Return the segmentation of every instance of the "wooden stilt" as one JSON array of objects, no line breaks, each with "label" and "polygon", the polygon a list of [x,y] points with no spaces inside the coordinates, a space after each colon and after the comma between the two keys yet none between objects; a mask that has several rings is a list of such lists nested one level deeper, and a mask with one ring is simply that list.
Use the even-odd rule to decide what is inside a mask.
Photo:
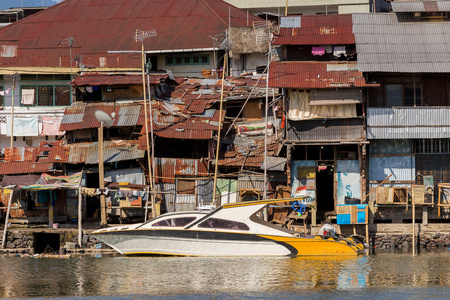
[{"label": "wooden stilt", "polygon": [[81,185],[78,189],[78,243],[81,249],[82,243],[82,200]]},{"label": "wooden stilt", "polygon": [[49,208],[49,227],[52,227],[54,222],[54,215],[53,198],[53,194],[52,190],[49,190],[50,195]]},{"label": "wooden stilt", "polygon": [[416,247],[415,238],[415,200],[413,196],[412,199],[412,250],[413,256],[415,253],[415,245]]},{"label": "wooden stilt", "polygon": [[5,219],[5,223],[3,235],[2,240],[2,248],[5,248],[6,241],[7,227],[8,229],[9,216],[11,208],[12,199],[14,191],[13,189],[10,194],[8,206],[6,215]]}]

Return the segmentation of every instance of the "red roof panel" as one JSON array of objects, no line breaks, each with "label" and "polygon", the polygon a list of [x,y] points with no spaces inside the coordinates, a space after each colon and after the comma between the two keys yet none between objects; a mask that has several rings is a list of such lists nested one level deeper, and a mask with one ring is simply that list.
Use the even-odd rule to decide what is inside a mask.
[{"label": "red roof panel", "polygon": [[331,88],[354,87],[365,87],[380,86],[377,84],[367,84],[361,71],[357,71],[357,62],[342,62],[338,61],[328,62],[294,62],[272,62],[270,66],[269,87],[288,88]]},{"label": "red roof panel", "polygon": [[325,15],[301,16],[301,28],[280,28],[280,30],[274,41],[274,45],[340,45],[355,44],[355,39],[352,30],[352,18],[350,14],[343,14],[339,15]]},{"label": "red roof panel", "polygon": [[[146,51],[157,50],[207,48],[212,48],[212,41],[210,37],[225,32],[230,19],[230,26],[240,26],[251,25],[253,21],[260,19],[241,10],[221,0],[148,0],[144,1],[140,0],[94,0],[88,1],[66,0],[45,10],[0,29],[0,41],[14,40],[18,47],[17,59],[0,58],[0,65],[5,66],[60,67],[59,58],[67,58],[69,53],[67,44],[61,45],[61,41],[70,36],[74,38],[73,49],[73,55],[80,54],[84,55],[83,62],[99,68],[98,58],[106,56],[114,57],[112,61],[120,60],[120,66],[106,66],[110,67],[140,67],[140,59],[128,59],[135,53],[118,53],[107,55],[108,51],[139,51],[141,47],[140,43],[136,43],[132,37],[137,28],[143,30],[156,30],[157,36],[144,40]],[[29,49],[44,49],[48,51],[34,51],[34,60],[23,60],[28,57],[24,52]],[[62,67],[70,67],[69,59],[62,60]],[[50,60],[49,57],[56,57],[56,60]],[[67,51],[59,51],[66,47]]]},{"label": "red roof panel", "polygon": [[40,163],[20,162],[1,162],[0,165],[0,173],[4,175],[11,174],[19,174],[36,173],[49,172],[54,171],[53,167],[53,163]]},{"label": "red roof panel", "polygon": [[[130,74],[108,74],[90,73],[86,73],[81,76],[79,76],[72,81],[72,84],[76,86],[99,86],[106,85],[104,86],[121,85],[142,85],[142,75]],[[166,74],[152,74],[149,76],[150,84],[157,84],[166,79],[169,76]]]}]

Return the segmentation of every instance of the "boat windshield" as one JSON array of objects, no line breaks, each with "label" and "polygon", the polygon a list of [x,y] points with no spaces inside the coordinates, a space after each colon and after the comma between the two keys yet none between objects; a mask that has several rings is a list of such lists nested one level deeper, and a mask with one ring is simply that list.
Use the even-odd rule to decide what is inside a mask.
[{"label": "boat windshield", "polygon": [[249,227],[244,223],[233,221],[223,219],[215,218],[209,218],[198,225],[199,228],[214,228],[221,229],[242,230],[249,230]]},{"label": "boat windshield", "polygon": [[152,227],[183,227],[190,223],[196,219],[196,217],[179,217],[177,218],[169,218],[162,220],[159,221],[153,224],[152,223]]}]

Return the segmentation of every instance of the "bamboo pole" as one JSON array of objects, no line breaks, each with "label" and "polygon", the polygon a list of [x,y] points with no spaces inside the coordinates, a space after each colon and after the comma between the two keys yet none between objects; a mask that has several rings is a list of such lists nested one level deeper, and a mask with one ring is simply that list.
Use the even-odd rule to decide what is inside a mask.
[{"label": "bamboo pole", "polygon": [[98,152],[99,160],[99,187],[102,192],[100,196],[101,216],[101,227],[106,227],[107,223],[106,206],[106,197],[103,191],[104,191],[105,187],[104,186],[104,169],[103,148],[103,125],[104,127],[103,121],[100,122],[100,126],[98,129],[98,148],[99,154]]},{"label": "bamboo pole", "polygon": [[364,197],[361,201],[362,202],[373,192],[384,183],[392,176],[392,174],[390,175],[386,178],[377,186]]},{"label": "bamboo pole", "polygon": [[8,206],[6,215],[5,219],[5,223],[3,235],[2,240],[2,248],[5,248],[6,241],[7,227],[8,229],[9,216],[11,208],[13,193],[14,193],[14,189],[13,189],[10,194]]},{"label": "bamboo pole", "polygon": [[11,146],[11,153],[13,153],[13,148],[14,136],[13,132],[14,122],[14,104],[15,88],[16,74],[14,74],[12,78],[13,78],[12,98],[11,111],[11,138],[10,142]]},{"label": "bamboo pole", "polygon": [[82,200],[81,185],[78,189],[78,243],[81,249],[82,243]]},{"label": "bamboo pole", "polygon": [[153,198],[152,196],[152,217],[154,218],[158,215],[156,209],[156,204],[155,175],[155,161],[154,152],[155,154],[154,145],[154,139],[153,124],[153,120],[152,107],[151,100],[150,83],[149,74],[147,74],[147,83],[149,98],[149,112],[150,130],[151,136],[150,134],[151,144],[151,155],[152,178],[151,185]]},{"label": "bamboo pole", "polygon": [[415,251],[416,245],[415,240],[415,197],[412,197],[412,251],[413,255],[415,255]]},{"label": "bamboo pole", "polygon": [[214,206],[216,203],[216,193],[217,179],[218,167],[218,163],[220,144],[220,137],[222,122],[223,97],[224,93],[224,81],[228,60],[228,56],[227,52],[224,56],[224,60],[222,76],[221,93],[220,103],[219,114],[219,124],[217,138],[217,145],[216,149],[215,166],[214,180],[213,195],[213,201],[212,205]]},{"label": "bamboo pole", "polygon": [[[148,120],[147,103],[146,96],[145,71],[145,53],[143,40],[142,38],[141,45],[141,50],[142,72],[142,76],[143,96],[144,114],[146,134],[147,157],[148,168],[149,176],[149,182],[150,190],[153,190],[153,185],[151,161],[150,149],[149,132]],[[151,199],[152,211],[152,217],[155,217],[155,200],[152,192],[150,195]],[[147,216],[145,216],[145,220],[147,220]],[[147,202],[148,204],[148,197]]]}]

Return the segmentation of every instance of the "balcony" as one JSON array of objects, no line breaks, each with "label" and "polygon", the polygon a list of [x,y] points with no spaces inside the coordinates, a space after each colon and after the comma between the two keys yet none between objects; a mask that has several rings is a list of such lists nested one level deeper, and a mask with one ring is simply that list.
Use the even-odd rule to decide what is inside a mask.
[{"label": "balcony", "polygon": [[344,143],[361,142],[365,140],[364,121],[362,118],[348,118],[346,119],[321,119],[298,121],[288,121],[287,130],[287,141],[293,143],[315,143],[313,142],[322,143]]}]

